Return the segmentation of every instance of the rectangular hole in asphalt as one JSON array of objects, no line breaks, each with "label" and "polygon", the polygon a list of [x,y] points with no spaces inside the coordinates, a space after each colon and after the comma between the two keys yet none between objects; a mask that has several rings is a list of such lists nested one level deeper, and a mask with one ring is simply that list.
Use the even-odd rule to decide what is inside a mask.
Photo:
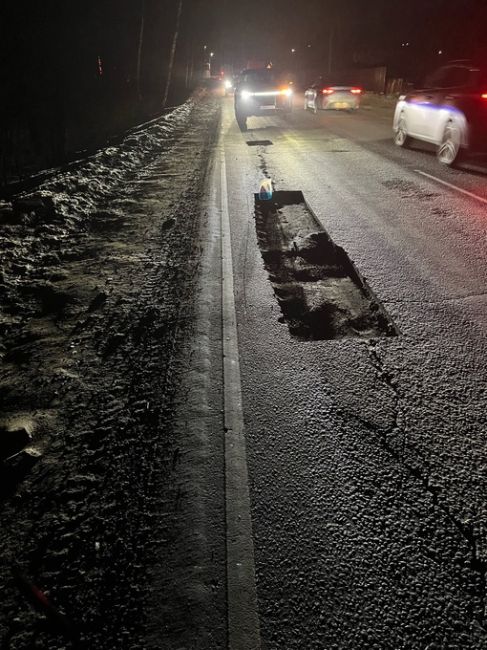
[{"label": "rectangular hole in asphalt", "polygon": [[269,140],[250,140],[252,141],[247,141],[247,145],[250,146],[268,146],[273,144],[273,142]]},{"label": "rectangular hole in asphalt", "polygon": [[265,266],[281,309],[284,321],[288,325],[291,335],[302,340],[319,340],[352,337],[374,338],[399,335],[398,330],[383,306],[358,271],[343,248],[335,244],[321,226],[300,191],[276,191],[271,201],[263,201],[255,194],[255,216],[257,236]]}]

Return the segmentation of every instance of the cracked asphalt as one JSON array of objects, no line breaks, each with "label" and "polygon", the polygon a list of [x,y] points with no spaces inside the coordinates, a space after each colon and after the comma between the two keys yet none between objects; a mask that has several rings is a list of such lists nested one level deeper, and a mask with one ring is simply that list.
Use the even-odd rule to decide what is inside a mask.
[{"label": "cracked asphalt", "polygon": [[[427,149],[399,150],[391,144],[391,107],[373,102],[353,115],[332,112],[314,115],[299,108],[287,117],[250,118],[248,133],[238,131],[230,98],[199,92],[171,115],[128,134],[120,146],[101,151],[72,173],[58,175],[39,191],[0,205],[1,269],[1,450],[6,458],[0,466],[1,550],[0,646],[6,649],[43,648],[214,650],[232,647],[232,639],[260,638],[263,650],[478,650],[487,647],[486,387],[487,251],[485,204],[437,182],[436,178],[487,200],[487,175],[480,165],[460,170],[441,170]],[[239,545],[229,554],[228,518],[235,515],[237,539],[248,516],[244,470],[248,469],[254,552],[246,541],[246,588],[237,582]],[[255,214],[254,194],[265,176],[286,196],[302,191],[306,204],[286,204],[278,215]],[[246,445],[233,450],[240,477],[230,476],[226,460],[234,431],[225,426],[228,391],[239,387],[232,404],[242,405]],[[330,317],[330,327],[303,330],[291,323],[298,284],[301,308]],[[236,321],[241,376],[225,384],[224,345]],[[253,604],[254,559],[259,627],[252,613],[229,612],[228,602]],[[371,337],[368,325],[379,310],[388,324]],[[220,292],[233,286],[237,320]],[[28,447],[11,458],[9,436]],[[229,223],[234,277],[229,274]],[[228,560],[236,561],[231,584]],[[323,310],[323,295],[334,308]],[[335,326],[345,314],[347,327]],[[365,313],[357,319],[357,300]]]},{"label": "cracked asphalt", "polygon": [[[225,100],[223,125],[233,246],[236,301],[262,643],[266,649],[397,649],[484,648],[487,644],[486,595],[487,530],[486,509],[486,396],[487,248],[485,206],[417,173],[423,171],[486,198],[487,180],[481,170],[440,170],[432,153],[422,149],[400,151],[391,144],[391,115],[384,109],[361,110],[355,115],[333,112],[314,115],[297,108],[289,117],[249,118],[249,132],[241,133],[233,120],[231,100]],[[293,337],[283,319],[260,253],[255,227],[253,197],[263,175],[272,178],[276,190],[300,190],[324,230],[347,253],[400,332],[391,338],[300,341]],[[271,146],[247,146],[250,140],[271,140]]]}]

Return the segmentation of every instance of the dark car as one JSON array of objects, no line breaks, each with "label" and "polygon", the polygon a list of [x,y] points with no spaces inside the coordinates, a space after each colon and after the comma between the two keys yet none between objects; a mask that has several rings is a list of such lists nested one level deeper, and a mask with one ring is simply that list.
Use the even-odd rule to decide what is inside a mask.
[{"label": "dark car", "polygon": [[450,63],[440,68],[428,78],[422,88],[411,91],[399,98],[395,111],[393,126],[395,144],[405,148],[413,138],[436,145],[438,162],[447,165],[456,165],[470,152],[487,153],[487,69],[465,61]]},{"label": "dark car", "polygon": [[315,113],[319,110],[345,110],[349,111],[358,109],[360,105],[360,98],[363,92],[361,88],[357,86],[348,85],[341,83],[337,80],[332,81],[325,76],[321,76],[305,91],[305,97],[304,106],[305,110],[312,109]]},{"label": "dark car", "polygon": [[286,77],[273,69],[264,68],[262,69],[252,69],[244,70],[238,77],[234,93],[235,101],[235,114],[238,125],[242,131],[247,130],[247,117],[252,116],[259,116],[291,111],[293,106],[293,90],[286,81]]}]

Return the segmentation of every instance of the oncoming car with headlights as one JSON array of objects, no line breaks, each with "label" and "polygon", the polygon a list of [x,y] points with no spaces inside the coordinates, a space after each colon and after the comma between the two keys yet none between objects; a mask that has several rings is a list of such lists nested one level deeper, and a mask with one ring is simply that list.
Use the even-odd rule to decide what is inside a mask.
[{"label": "oncoming car with headlights", "polygon": [[242,131],[247,131],[247,118],[251,116],[259,116],[278,113],[287,113],[293,110],[293,91],[289,83],[286,83],[285,77],[272,69],[264,68],[262,69],[251,69],[245,70],[239,75],[235,90],[235,114],[238,125]]},{"label": "oncoming car with headlights", "polygon": [[225,95],[229,95],[233,93],[235,84],[234,78],[229,76],[226,76],[223,81],[223,84]]}]

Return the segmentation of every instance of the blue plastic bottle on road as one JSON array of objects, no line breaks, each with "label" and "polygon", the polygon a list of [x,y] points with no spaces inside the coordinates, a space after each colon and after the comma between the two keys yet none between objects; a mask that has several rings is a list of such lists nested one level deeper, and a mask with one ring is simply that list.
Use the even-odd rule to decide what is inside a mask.
[{"label": "blue plastic bottle on road", "polygon": [[265,178],[260,182],[259,199],[262,200],[271,200],[273,193],[272,183],[271,179]]}]

